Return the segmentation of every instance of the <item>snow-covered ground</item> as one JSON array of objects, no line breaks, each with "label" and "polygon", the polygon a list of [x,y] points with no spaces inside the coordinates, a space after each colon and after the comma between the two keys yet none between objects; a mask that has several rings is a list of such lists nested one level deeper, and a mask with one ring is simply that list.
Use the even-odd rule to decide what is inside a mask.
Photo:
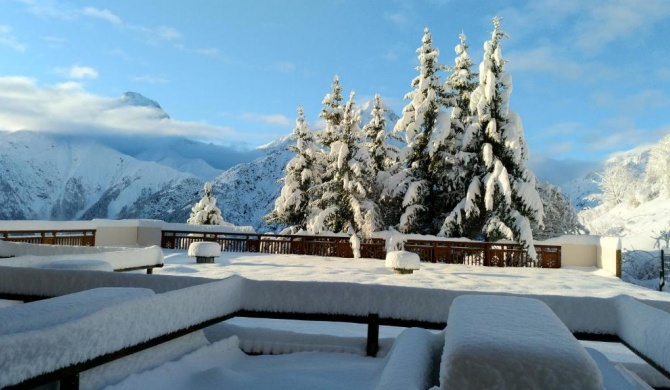
[{"label": "snow-covered ground", "polygon": [[[421,367],[431,366],[418,362],[439,358],[439,354],[431,352],[436,340],[444,340],[444,333],[419,330],[407,331],[401,328],[382,327],[379,358],[364,357],[366,326],[353,324],[236,318],[205,330],[209,343],[169,361],[131,375],[121,381],[105,382],[114,389],[155,388],[175,389],[194,388],[202,389],[229,388],[259,389],[276,388],[306,389],[311,388],[344,389],[424,389],[436,384],[437,372],[420,372]],[[153,270],[156,274],[204,277],[218,279],[236,275],[255,280],[275,280],[319,282],[349,282],[372,285],[406,286],[463,292],[608,298],[624,294],[640,299],[670,302],[670,295],[638,287],[621,281],[595,268],[548,269],[496,268],[422,263],[420,270],[408,275],[399,275],[386,268],[384,260],[335,258],[309,256],[238,253],[224,253],[211,264],[199,264],[183,250],[165,250],[165,267]],[[590,342],[588,347],[600,350],[614,363],[621,363],[656,386],[666,386],[670,384],[623,346]],[[278,353],[282,355],[249,356],[242,352]],[[423,345],[418,351],[415,345]]]},{"label": "snow-covered ground", "polygon": [[[225,384],[229,388],[262,389],[288,387],[298,389],[315,387],[334,389],[364,389],[377,388],[384,379],[381,374],[387,363],[387,356],[375,359],[363,357],[365,329],[364,325],[237,318],[210,330],[210,334],[218,334],[220,340],[179,360],[129,378],[113,389],[133,388],[139,385],[175,389],[187,387],[218,388]],[[534,294],[600,297],[610,297],[625,294],[642,299],[670,300],[668,295],[635,286],[621,281],[596,268],[576,268],[553,270],[522,268],[490,268],[470,266],[422,263],[420,270],[410,275],[398,275],[386,268],[383,260],[369,259],[351,259],[308,256],[237,253],[224,253],[212,264],[198,264],[183,251],[165,250],[165,267],[154,271],[161,274],[222,278],[235,274],[258,280],[316,281],[393,285],[492,293]],[[664,378],[639,358],[620,344],[584,342],[585,346],[602,352],[613,365],[622,364],[655,385],[668,385]],[[311,338],[319,340],[322,345],[311,351],[303,351],[275,356],[248,356],[241,353],[239,347],[247,351],[253,348],[252,343],[256,342],[256,349],[273,348],[259,339],[288,339],[296,346]],[[401,328],[381,327],[381,352],[385,353],[393,339],[403,332]],[[328,350],[323,344],[325,334],[335,338],[328,343],[339,343],[343,351]],[[223,337],[238,333],[243,341],[231,340]]]},{"label": "snow-covered ground", "polygon": [[261,280],[311,281],[330,282],[346,282],[427,288],[460,291],[533,295],[550,295],[603,298],[626,294],[637,298],[670,301],[670,295],[646,289],[626,283],[602,270],[595,268],[581,268],[577,267],[556,269],[506,268],[421,263],[421,269],[409,275],[398,275],[386,268],[384,260],[290,255],[277,255],[223,252],[212,264],[196,264],[195,258],[188,257],[186,251],[165,249],[165,267],[154,269],[155,274],[194,276],[220,279],[233,275],[240,275],[248,279]]}]

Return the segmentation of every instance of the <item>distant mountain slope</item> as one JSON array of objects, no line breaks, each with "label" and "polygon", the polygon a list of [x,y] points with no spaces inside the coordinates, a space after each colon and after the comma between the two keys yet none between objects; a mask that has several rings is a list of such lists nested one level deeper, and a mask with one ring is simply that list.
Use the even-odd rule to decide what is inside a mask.
[{"label": "distant mountain slope", "polygon": [[294,154],[287,148],[291,142],[288,137],[284,137],[262,148],[265,155],[249,163],[240,164],[224,172],[212,182],[214,195],[217,199],[217,204],[221,209],[225,221],[240,225],[251,225],[258,231],[267,231],[269,228],[263,220],[263,216],[271,211],[274,207],[274,203],[281,190],[281,185],[279,181],[284,175],[284,169]]},{"label": "distant mountain slope", "polygon": [[100,218],[117,218],[124,208],[135,203],[138,199],[160,191],[169,192],[184,184],[199,185],[200,181],[191,174],[180,172],[153,162],[140,161],[93,141],[35,132],[0,133],[0,165],[3,171],[0,177],[0,219],[41,219],[64,220]]}]

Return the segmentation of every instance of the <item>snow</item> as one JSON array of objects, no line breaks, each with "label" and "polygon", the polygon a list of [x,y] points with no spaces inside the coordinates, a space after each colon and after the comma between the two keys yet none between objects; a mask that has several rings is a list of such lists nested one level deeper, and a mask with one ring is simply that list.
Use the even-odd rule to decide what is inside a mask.
[{"label": "snow", "polygon": [[[42,245],[25,243],[7,242],[0,239],[0,257],[7,256],[15,256],[7,258],[0,258],[0,266],[33,266],[42,267],[50,263],[52,268],[74,266],[74,264],[65,263],[70,260],[78,262],[79,266],[89,269],[95,266],[89,260],[103,261],[111,265],[114,270],[163,264],[164,258],[162,248],[155,246],[140,248],[106,247],[85,247],[50,245]],[[105,266],[99,263],[100,270],[104,270]]]},{"label": "snow", "polygon": [[194,242],[189,245],[188,256],[193,257],[219,257],[221,253],[221,245],[216,242]]},{"label": "snow", "polygon": [[385,260],[385,267],[392,269],[401,269],[420,270],[420,259],[418,254],[406,251],[393,251],[387,253]]},{"label": "snow", "polygon": [[[670,308],[670,299],[667,294],[641,289],[611,277],[601,277],[597,269],[560,269],[556,270],[491,268],[423,263],[421,276],[394,277],[381,260],[231,253],[223,253],[220,260],[227,265],[202,264],[195,268],[184,251],[166,250],[166,265],[154,275],[124,274],[60,270],[0,269],[0,286],[11,291],[21,288],[18,292],[83,288],[83,282],[96,284],[145,286],[161,292],[150,299],[139,298],[67,324],[79,330],[95,326],[111,334],[96,346],[71,346],[65,357],[50,355],[52,359],[69,359],[75,351],[91,353],[102,345],[106,346],[121,342],[132,342],[242,308],[256,310],[344,314],[365,316],[373,310],[383,318],[390,317],[442,322],[447,319],[450,305],[458,296],[470,294],[516,294],[543,300],[570,330],[617,334],[623,321],[641,321],[650,317],[654,323],[645,338],[670,337],[658,331],[659,327],[669,328],[666,322]],[[244,351],[299,352],[275,361],[268,357],[256,360],[240,355],[245,361],[231,367],[223,363],[240,352],[224,352],[218,357],[220,364],[201,359],[198,368],[177,369],[189,382],[201,377],[207,370],[222,371],[232,374],[215,378],[233,386],[240,377],[250,380],[245,388],[263,388],[273,381],[280,383],[288,376],[300,376],[328,361],[335,373],[351,367],[352,357],[342,357],[342,352],[361,353],[362,344],[347,343],[338,350],[332,336],[323,336],[326,327],[318,326],[314,336],[287,335],[265,330],[240,332],[240,345]],[[369,363],[359,377],[366,378],[360,388],[381,388],[386,374],[393,383],[399,376],[408,381],[407,388],[426,388],[417,382],[425,359],[430,359],[430,343],[416,333],[398,354],[384,352],[384,367],[378,359],[360,358]],[[356,389],[358,381],[349,380],[347,374],[340,374],[338,384]],[[269,367],[283,364],[291,373],[282,378]],[[158,379],[176,371],[155,364]],[[171,276],[184,274],[226,280],[203,284],[208,279]],[[663,343],[648,342],[645,348],[661,352]],[[626,294],[637,298],[621,304],[619,294]],[[636,318],[628,318],[628,305],[635,307]],[[124,323],[112,316],[132,317],[132,322]],[[629,331],[633,346],[641,336]],[[114,331],[115,326],[130,330],[122,334]],[[399,369],[390,367],[407,367],[405,376],[399,374]],[[154,388],[152,380],[143,377],[149,388]],[[238,332],[228,329],[227,337]],[[50,343],[48,336],[40,341]],[[325,371],[318,374],[331,375]]]},{"label": "snow", "polygon": [[540,301],[526,298],[495,296],[462,296],[455,299],[449,312],[449,325],[446,331],[445,345],[441,363],[440,384],[443,389],[520,388],[565,389],[603,389],[602,377],[594,361],[550,308]]}]

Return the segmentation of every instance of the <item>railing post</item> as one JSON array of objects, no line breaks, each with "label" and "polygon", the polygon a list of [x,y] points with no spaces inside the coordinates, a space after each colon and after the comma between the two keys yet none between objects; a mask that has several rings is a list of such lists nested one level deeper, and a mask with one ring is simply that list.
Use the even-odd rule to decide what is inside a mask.
[{"label": "railing post", "polygon": [[79,373],[72,375],[64,378],[59,381],[60,383],[60,387],[59,385],[60,390],[79,390]]},{"label": "railing post", "polygon": [[367,346],[366,347],[367,356],[375,357],[378,351],[379,347],[379,318],[378,314],[374,313],[370,313],[368,316]]}]

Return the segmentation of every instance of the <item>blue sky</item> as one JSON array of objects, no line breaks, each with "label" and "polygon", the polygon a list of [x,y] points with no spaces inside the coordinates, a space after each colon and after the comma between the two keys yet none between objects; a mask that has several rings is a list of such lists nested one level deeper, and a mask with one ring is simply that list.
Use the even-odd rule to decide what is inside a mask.
[{"label": "blue sky", "polygon": [[[0,129],[13,130],[24,128],[55,131],[150,132],[177,134],[218,143],[255,147],[292,131],[298,104],[303,106],[309,122],[315,122],[334,75],[339,74],[345,93],[354,90],[360,103],[378,93],[400,114],[418,62],[416,55],[424,27],[430,27],[442,63],[453,64],[458,34],[465,31],[475,66],[481,61],[483,41],[489,38],[494,14],[503,16],[502,27],[509,35],[502,47],[514,85],[510,106],[522,116],[532,160],[600,160],[611,153],[655,141],[670,131],[670,27],[670,0],[573,0],[499,1],[436,0],[398,1],[355,0],[213,1],[121,0],[109,1],[1,0],[0,13]],[[160,103],[173,120],[159,125],[144,117],[142,112],[124,112],[114,103],[125,91],[137,91]]]}]

